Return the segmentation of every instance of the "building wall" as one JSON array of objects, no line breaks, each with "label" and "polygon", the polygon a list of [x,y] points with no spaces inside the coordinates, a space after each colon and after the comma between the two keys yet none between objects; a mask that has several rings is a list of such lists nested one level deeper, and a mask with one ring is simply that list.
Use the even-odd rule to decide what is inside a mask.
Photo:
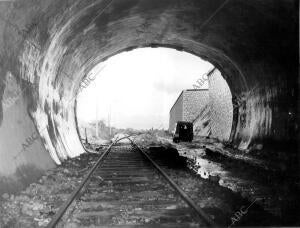
[{"label": "building wall", "polygon": [[210,117],[211,137],[216,138],[220,140],[228,140],[230,136],[232,126],[233,110],[232,101],[232,97],[231,92],[227,83],[218,70],[215,70],[209,77],[208,82],[209,80],[209,95]]},{"label": "building wall", "polygon": [[182,121],[183,119],[183,92],[182,92],[177,99],[170,111],[169,122],[169,132],[172,132],[174,130],[176,122],[178,121]]},{"label": "building wall", "polygon": [[184,121],[193,122],[199,114],[203,108],[209,101],[209,96],[208,89],[201,89],[197,90],[193,89],[194,90],[185,90],[183,93],[183,117]]},{"label": "building wall", "polygon": [[172,108],[171,107],[169,122],[169,132],[172,132],[174,130],[176,122],[179,121],[184,121],[193,122],[197,117],[206,104],[207,105],[209,101],[208,91],[207,89],[201,90],[196,89],[192,89],[190,90],[186,90],[182,91],[182,92],[177,100],[174,104]]},{"label": "building wall", "polygon": [[184,121],[193,122],[194,126],[194,134],[197,136],[208,136],[222,140],[229,140],[232,126],[233,115],[232,96],[228,84],[219,71],[217,69],[211,73],[208,79],[209,89],[198,89],[184,90],[182,92],[170,111],[169,129],[170,133],[174,130],[176,121]]},{"label": "building wall", "polygon": [[209,104],[208,104],[204,106],[197,117],[194,121],[193,124],[194,136],[203,136],[205,137],[210,135],[211,134],[210,119],[210,108]]}]

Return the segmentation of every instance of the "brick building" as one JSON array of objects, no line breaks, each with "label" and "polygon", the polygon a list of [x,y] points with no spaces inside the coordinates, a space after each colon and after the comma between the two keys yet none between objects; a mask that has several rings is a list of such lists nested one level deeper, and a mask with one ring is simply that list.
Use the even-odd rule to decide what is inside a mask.
[{"label": "brick building", "polygon": [[216,70],[208,77],[209,81],[209,99],[210,115],[210,119],[211,137],[216,138],[222,141],[225,140],[229,140],[230,135],[232,126],[233,114],[232,95],[229,87],[226,81],[218,70]]},{"label": "brick building", "polygon": [[211,116],[209,103],[203,107],[197,117],[194,119],[193,123],[194,131],[194,135],[199,136],[207,136],[211,135],[211,125],[210,127]]},{"label": "brick building", "polygon": [[208,80],[209,89],[194,89],[182,91],[180,95],[170,110],[169,127],[169,131],[172,132],[177,121],[186,121],[193,122],[194,128],[194,134],[200,136],[208,136],[222,140],[228,140],[230,136],[232,124],[233,111],[231,91],[226,81],[218,70],[216,69],[209,73]]},{"label": "brick building", "polygon": [[204,107],[208,104],[209,100],[209,93],[208,89],[190,89],[186,90],[183,90],[172,107],[170,111],[169,126],[169,132],[170,132],[174,131],[176,122],[180,121],[184,121],[193,122],[199,114]]}]

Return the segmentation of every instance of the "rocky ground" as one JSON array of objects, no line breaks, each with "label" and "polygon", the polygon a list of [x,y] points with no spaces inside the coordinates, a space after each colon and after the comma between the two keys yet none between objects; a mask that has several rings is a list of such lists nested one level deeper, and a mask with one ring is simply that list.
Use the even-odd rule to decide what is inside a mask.
[{"label": "rocky ground", "polygon": [[[188,168],[191,164],[191,160],[178,156],[178,152],[175,150],[166,149],[165,145],[155,137],[147,136],[143,137],[139,136],[138,141],[143,144],[152,158],[164,167],[164,169],[171,177],[197,204],[200,207],[216,221],[223,226],[228,226],[281,225],[290,225],[295,224],[295,221],[285,221],[281,218],[265,210],[258,201],[265,200],[261,197],[252,199],[245,197],[239,192],[235,192],[230,189],[219,184],[220,178],[205,178]],[[18,195],[2,194],[0,201],[0,227],[45,227],[62,204],[71,193],[74,188],[78,185],[95,161],[99,154],[84,154],[79,157],[68,160],[60,166],[52,170],[50,170],[35,183],[32,184]],[[100,154],[106,147],[102,147],[99,152]],[[297,214],[294,210],[289,212],[293,214]]]},{"label": "rocky ground", "polygon": [[298,173],[291,167],[286,168],[274,158],[268,160],[252,155],[259,153],[266,153],[261,147],[254,149],[250,152],[241,152],[213,139],[202,138],[194,140],[191,144],[182,142],[176,144],[168,137],[158,139],[167,147],[176,148],[181,156],[187,157],[189,161],[189,167],[203,178],[210,180],[239,194],[244,198],[252,202],[255,201],[267,211],[279,218],[280,224],[290,226],[295,225],[300,226],[299,214],[300,208],[296,203],[300,200],[299,194],[300,190],[299,171]]},{"label": "rocky ground", "polygon": [[84,154],[77,158],[71,159],[54,169],[50,170],[35,183],[32,184],[18,195],[11,195],[5,194],[1,196],[0,217],[0,227],[45,227],[61,205],[67,198],[75,187],[79,184],[83,177],[87,172],[89,167],[95,160],[98,155],[90,154]]},{"label": "rocky ground", "polygon": [[[163,149],[156,146],[151,146],[149,152],[150,156],[157,162],[164,167],[164,169],[168,174],[197,204],[201,208],[222,226],[262,226],[279,224],[279,219],[264,210],[261,206],[254,201],[250,201],[243,197],[238,193],[236,193],[225,187],[220,186],[218,182],[219,178],[211,178],[205,179],[190,169],[192,160],[186,159],[182,156],[170,156],[170,154],[179,154],[175,149]],[[239,215],[242,208],[248,208],[247,212],[240,216]]]}]

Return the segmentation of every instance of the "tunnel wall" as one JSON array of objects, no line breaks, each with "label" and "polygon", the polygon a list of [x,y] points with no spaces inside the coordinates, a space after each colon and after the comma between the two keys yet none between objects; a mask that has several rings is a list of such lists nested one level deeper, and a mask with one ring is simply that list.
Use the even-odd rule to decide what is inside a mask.
[{"label": "tunnel wall", "polygon": [[[0,172],[1,179],[5,178],[13,183],[18,183],[16,173],[19,168],[29,165],[35,170],[42,166],[43,171],[54,165],[50,158],[58,165],[67,158],[84,153],[77,133],[74,108],[80,82],[95,65],[111,56],[123,51],[146,46],[156,47],[161,46],[170,47],[189,52],[209,61],[219,69],[229,86],[233,97],[234,109],[234,118],[229,142],[243,150],[251,147],[254,143],[277,142],[288,142],[295,139],[296,99],[296,91],[298,68],[298,49],[296,51],[298,30],[298,2],[290,0],[255,0],[251,1],[237,0],[228,1],[221,9],[217,10],[222,4],[221,0],[212,1],[198,0],[185,1],[179,0],[143,0],[85,1],[37,0],[27,1],[18,0],[11,2],[0,2],[0,49],[1,79],[0,96],[1,102],[0,111],[1,153],[4,157],[0,162],[0,166],[5,167],[9,164],[12,168],[3,168]],[[15,90],[27,89],[13,112],[21,118],[6,115],[3,110],[4,96],[8,90],[5,80],[9,72],[16,80]],[[17,154],[28,135],[35,143],[28,147],[26,153],[22,153],[23,162],[15,163],[10,153]]]},{"label": "tunnel wall", "polygon": [[41,138],[27,110],[28,103],[22,99],[27,94],[25,89],[20,87],[15,79],[10,72],[7,72],[5,78],[5,89],[2,98],[3,99],[2,120],[0,131],[0,193],[7,192],[14,193],[38,178],[42,174],[45,169],[49,169],[54,167],[54,163],[45,149]]}]

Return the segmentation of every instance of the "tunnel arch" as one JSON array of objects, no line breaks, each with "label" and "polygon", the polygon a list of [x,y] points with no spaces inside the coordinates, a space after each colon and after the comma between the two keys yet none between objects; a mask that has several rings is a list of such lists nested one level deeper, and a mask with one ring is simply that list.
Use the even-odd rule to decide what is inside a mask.
[{"label": "tunnel arch", "polygon": [[[235,94],[236,97],[240,92],[240,90],[247,90],[247,85],[244,76],[234,63],[226,56],[224,56],[220,53],[214,49],[214,53],[217,53],[216,56],[211,59],[204,54],[211,51],[206,49],[203,55],[203,47],[199,44],[200,48],[196,50],[189,49],[189,45],[185,46],[173,44],[166,44],[153,43],[149,44],[143,44],[145,45],[127,47],[116,52],[99,60],[89,67],[90,70],[99,64],[104,62],[110,58],[124,52],[130,51],[141,48],[148,48],[146,47],[155,48],[168,48],[188,53],[198,57],[203,60],[207,61],[212,64],[213,63],[209,61],[213,61],[218,67],[223,67],[227,70],[223,72],[223,68],[220,69],[214,65],[218,71],[228,74],[227,75],[226,79],[221,72],[221,77],[225,79],[226,83],[228,81],[233,84],[229,87],[231,94]],[[230,132],[229,142],[232,141],[235,134],[236,127],[238,120],[238,107],[236,104],[233,108],[235,113],[232,117],[232,122]],[[84,80],[89,73],[84,75],[82,80]],[[76,114],[75,117],[77,119]]]},{"label": "tunnel arch", "polygon": [[[1,107],[1,120],[0,133],[5,140],[1,141],[6,158],[5,162],[12,163],[14,154],[8,156],[7,152],[13,144],[17,152],[22,149],[22,144],[32,134],[38,131],[40,138],[21,155],[17,165],[13,166],[10,172],[0,170],[2,176],[12,175],[22,165],[31,165],[41,170],[51,166],[48,152],[57,165],[66,158],[76,156],[84,152],[76,131],[75,98],[81,81],[93,66],[119,52],[145,46],[165,46],[189,52],[209,61],[219,69],[233,92],[235,108],[234,115],[236,120],[231,130],[230,142],[242,150],[246,149],[253,144],[267,139],[273,141],[290,140],[293,136],[290,125],[296,117],[295,92],[293,88],[295,84],[294,76],[298,73],[297,51],[293,47],[297,46],[297,18],[294,1],[270,1],[266,4],[258,0],[248,3],[241,0],[231,1],[209,21],[207,20],[223,2],[219,1],[210,2],[193,0],[188,2],[179,0],[151,1],[142,0],[106,1],[75,1],[71,3],[53,0],[23,2],[1,3],[1,13],[5,12],[5,21],[1,20],[3,35],[1,39],[1,78],[5,79],[10,72],[17,80],[14,86],[16,90],[26,88],[26,92],[18,104],[12,108],[13,114],[8,112]],[[1,83],[1,100],[10,95],[7,86]],[[14,132],[5,127],[8,124],[20,129],[18,137],[13,137]],[[38,155],[45,162],[40,164],[33,157]],[[20,113],[20,118],[13,113]],[[293,97],[286,103],[288,97]],[[24,34],[19,31],[25,30]]]},{"label": "tunnel arch", "polygon": [[[231,90],[223,76],[220,72],[215,66],[211,65],[211,69],[208,75],[210,75],[208,84],[213,83],[212,88],[215,90],[212,92],[209,85],[208,91],[210,98],[207,100],[209,107],[214,108],[210,111],[215,114],[211,120],[212,129],[210,138],[211,137],[221,141],[229,141],[231,140],[229,135],[234,135],[233,131],[235,131],[236,123],[238,122],[237,115],[233,116],[232,109],[235,108],[238,113],[238,106],[233,107],[232,100],[232,94]],[[91,73],[94,69],[97,71],[98,64],[104,66],[109,59],[126,52],[131,52],[138,49],[149,48],[155,49],[156,48],[166,48],[172,50],[176,50],[178,56],[182,52],[187,53],[199,58],[203,61],[207,61],[211,64],[208,59],[204,60],[202,57],[201,48],[199,53],[195,54],[196,52],[185,48],[181,46],[170,45],[166,44],[161,45],[161,44],[156,43],[154,44],[147,44],[136,47],[137,46],[128,47],[124,49],[120,50],[113,54],[109,56],[104,58],[94,65],[90,71],[86,74],[82,80],[89,82],[91,77],[93,77]],[[246,88],[247,84],[243,84],[244,80],[243,75],[239,75],[238,69],[235,69],[235,65],[229,60],[227,64],[224,60],[221,65],[231,64],[226,66],[227,69],[231,69],[231,72],[237,72],[233,77],[229,76],[231,82],[234,81],[236,82],[234,86],[239,88]],[[219,98],[216,96],[217,92],[217,86],[222,90],[223,96]],[[226,118],[221,118],[221,113],[226,113]],[[217,130],[217,125],[222,125],[222,130]],[[222,112],[216,105],[220,107],[225,108]],[[240,79],[231,79],[234,77],[240,77]],[[191,82],[190,89],[193,87]],[[79,113],[76,109],[76,114]],[[92,81],[96,78],[94,77],[91,81]],[[214,97],[210,95],[215,94]],[[221,59],[222,55],[218,58]],[[199,74],[198,77],[202,77]],[[225,95],[226,99],[223,99]],[[75,114],[75,118],[77,119],[77,117]],[[196,78],[195,81],[196,84]]]},{"label": "tunnel arch", "polygon": [[[224,78],[225,78],[232,90],[232,94],[235,96],[241,92],[247,90],[247,84],[244,76],[241,71],[237,66],[230,58],[220,51],[196,41],[189,39],[179,37],[181,36],[167,38],[167,41],[155,42],[156,38],[148,38],[148,40],[137,40],[135,36],[127,38],[125,44],[121,42],[113,42],[110,49],[104,50],[100,46],[97,51],[91,52],[90,56],[85,58],[88,60],[83,60],[84,64],[81,64],[79,72],[75,73],[76,77],[72,76],[75,78],[70,94],[75,98],[77,92],[79,88],[80,83],[90,70],[96,65],[110,57],[126,50],[131,50],[138,47],[170,47],[179,50],[184,50],[212,63],[220,69]],[[62,143],[63,139],[58,143],[62,145],[57,145],[58,149],[52,148],[53,152],[51,154],[54,159],[57,163],[67,157],[66,154],[74,155],[75,156],[83,152],[83,149],[78,149],[79,143],[74,144],[74,140],[79,137],[75,135],[75,130],[72,134],[74,139],[68,143]],[[62,58],[61,65],[57,67],[64,70],[68,64],[72,65],[72,60],[68,60],[68,56],[63,56]],[[66,78],[67,71],[63,70],[64,71],[58,71],[58,74],[53,76],[55,81],[62,77]],[[232,129],[234,133],[238,120],[238,109],[236,107]],[[61,156],[55,156],[55,151],[64,150],[68,150],[68,148],[76,148],[74,153],[66,152],[57,152]],[[69,30],[72,30],[72,23],[74,27],[81,19],[76,14],[74,20],[71,24]],[[70,132],[61,137],[65,139],[70,138]],[[116,36],[122,36],[123,32],[116,32]],[[73,117],[75,116],[73,108],[71,113],[68,114]],[[125,22],[131,24],[130,20],[135,17],[131,17]],[[57,38],[58,41],[65,42],[65,39]],[[75,121],[68,128],[74,128]],[[56,142],[50,142],[48,143],[56,145]],[[66,26],[63,26],[62,30],[66,30]],[[139,45],[131,45],[139,42]],[[60,137],[52,137],[55,140]],[[114,43],[118,48],[112,46]],[[45,82],[40,83],[40,87],[44,87],[41,84]],[[232,141],[234,134],[232,134],[231,139]],[[62,107],[61,112],[65,112]],[[69,146],[71,144],[75,145],[73,147]],[[50,45],[49,49],[54,48]],[[59,129],[54,132],[58,133]],[[76,62],[74,67],[76,69]],[[74,105],[70,104],[72,108]],[[45,137],[49,139],[51,137]],[[88,9],[89,7],[84,8]],[[57,34],[64,33],[62,32]]]}]

